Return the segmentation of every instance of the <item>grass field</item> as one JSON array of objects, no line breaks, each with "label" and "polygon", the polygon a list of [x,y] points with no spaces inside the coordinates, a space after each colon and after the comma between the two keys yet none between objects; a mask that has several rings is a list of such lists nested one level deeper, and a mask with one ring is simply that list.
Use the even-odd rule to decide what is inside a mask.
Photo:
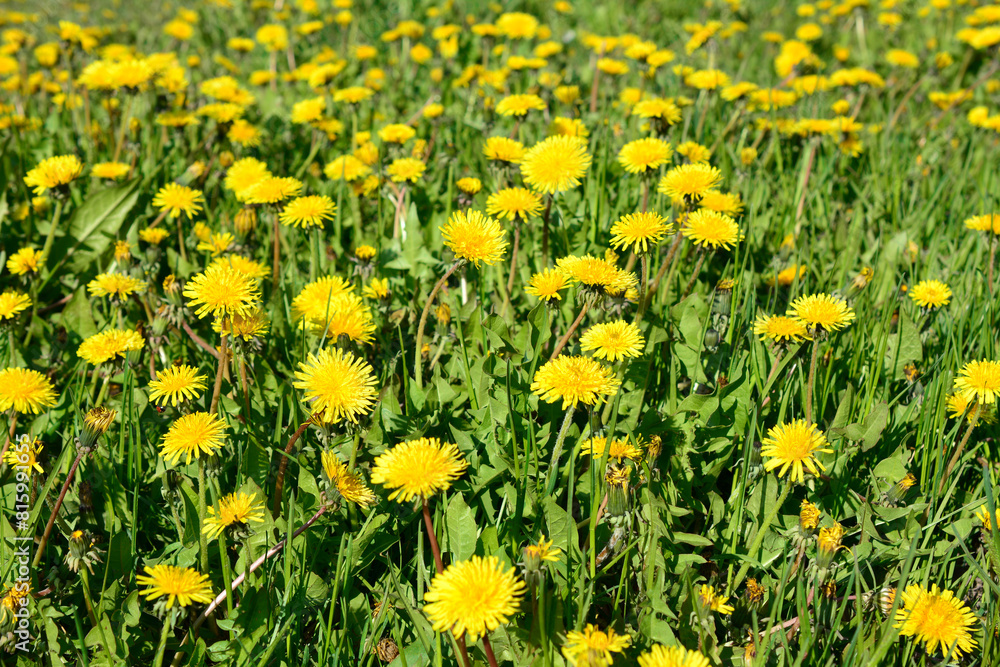
[{"label": "grass field", "polygon": [[360,0],[218,0],[187,3],[0,3],[0,409],[6,436],[0,468],[0,648],[3,665],[638,665],[645,667],[1000,664],[1000,547],[996,400],[1000,392],[997,293],[1000,5],[942,0],[657,2],[371,3]]}]

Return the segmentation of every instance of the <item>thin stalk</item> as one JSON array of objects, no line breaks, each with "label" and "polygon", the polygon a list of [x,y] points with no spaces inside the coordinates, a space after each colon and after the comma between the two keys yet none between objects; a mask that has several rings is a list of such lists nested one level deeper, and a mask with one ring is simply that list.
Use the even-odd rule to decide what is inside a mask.
[{"label": "thin stalk", "polygon": [[42,255],[42,262],[47,262],[54,239],[55,231],[59,223],[63,208],[63,200],[58,198],[56,200],[50,227],[43,246]]},{"label": "thin stalk", "polygon": [[695,284],[698,278],[706,256],[706,252],[703,247],[699,252],[698,258],[691,277],[680,299],[681,301],[689,295]]},{"label": "thin stalk", "polygon": [[421,350],[426,322],[431,306],[436,296],[447,280],[461,264],[461,261],[455,261],[434,286],[429,296],[421,315],[418,326],[415,344],[414,365],[414,370],[417,388],[422,388],[422,363]]},{"label": "thin stalk", "polygon": [[730,586],[728,587],[730,592],[735,591],[744,579],[750,568],[750,560],[753,559],[757,551],[760,547],[767,532],[784,502],[787,498],[793,484],[789,481],[785,485],[773,507],[762,523],[748,551],[744,562]]},{"label": "thin stalk", "polygon": [[807,420],[813,423],[813,412],[812,408],[813,394],[813,388],[814,384],[819,343],[814,337],[812,348],[806,389],[805,408],[805,415]]},{"label": "thin stalk", "polygon": [[206,502],[206,481],[205,460],[203,456],[198,456],[198,501],[199,523],[198,527],[200,550],[200,562],[202,572],[206,573],[210,572],[209,568],[207,542],[207,536],[203,530],[205,523],[205,518],[207,513]]},{"label": "thin stalk", "polygon": [[978,421],[979,415],[981,410],[978,402],[973,410],[964,435],[953,455],[949,461],[944,474],[939,483],[938,494],[942,492],[946,483],[964,451],[971,434]]},{"label": "thin stalk", "polygon": [[86,451],[82,449],[77,455],[70,469],[46,526],[40,541],[32,563],[32,569],[36,568],[40,561],[57,516],[76,471]]},{"label": "thin stalk", "polygon": [[993,294],[994,272],[994,266],[996,250],[996,234],[990,234],[989,249],[988,280],[988,291],[991,298]]},{"label": "thin stalk", "polygon": [[277,291],[280,269],[280,225],[278,211],[273,211],[273,245],[272,260],[273,264],[272,273],[272,289]]},{"label": "thin stalk", "polygon": [[550,194],[547,198],[546,205],[543,216],[542,256],[543,266],[548,266],[549,262],[549,224],[554,195]]},{"label": "thin stalk", "polygon": [[[779,349],[776,353],[776,357],[768,376],[762,387],[762,392],[770,384],[776,374],[780,364],[782,356],[782,350]],[[761,408],[765,407],[770,401],[770,395],[764,397],[764,399],[761,404]]]},{"label": "thin stalk", "polygon": [[565,413],[563,421],[554,446],[551,460],[548,472],[548,476],[545,493],[545,497],[550,497],[554,492],[558,475],[558,466],[565,439],[575,411],[575,405],[571,404]]},{"label": "thin stalk", "polygon": [[218,356],[217,374],[215,380],[209,413],[214,414],[218,408],[221,392],[222,381],[225,371],[228,358],[228,336],[224,333],[227,319],[224,315],[220,328],[223,333],[221,335],[221,350]]},{"label": "thin stalk", "polygon": [[511,259],[508,280],[506,286],[506,295],[504,304],[501,311],[501,317],[503,317],[506,311],[508,305],[510,305],[512,291],[516,273],[516,261],[518,257],[519,244],[521,224],[519,220],[515,219],[514,226],[514,238],[512,246]]},{"label": "thin stalk", "polygon": [[296,442],[312,422],[309,420],[300,425],[291,437],[284,450],[285,456],[281,457],[276,481],[274,502],[272,512],[273,517],[277,518],[280,513],[284,479],[287,464],[293,448]]},{"label": "thin stalk", "polygon": [[112,162],[117,162],[121,152],[124,142],[125,136],[127,132],[130,119],[131,111],[135,95],[129,93],[126,105],[125,112],[122,117],[122,122],[116,144],[115,150],[112,158]]},{"label": "thin stalk", "polygon": [[499,667],[495,656],[490,642],[488,636],[484,634],[482,640],[484,648],[490,667]]},{"label": "thin stalk", "polygon": [[161,667],[163,663],[167,640],[172,630],[174,614],[171,610],[164,620],[158,645],[154,660],[153,667]]},{"label": "thin stalk", "polygon": [[558,342],[550,359],[555,359],[566,345],[569,339],[581,323],[584,317],[590,308],[590,301],[585,299],[584,304],[576,318],[562,338]]},{"label": "thin stalk", "polygon": [[658,272],[648,290],[646,297],[646,301],[644,311],[650,305],[653,297],[656,293],[665,274],[669,274],[667,281],[668,285],[673,274],[673,269],[683,237],[679,230],[675,235],[674,240],[669,249],[666,257]]},{"label": "thin stalk", "polygon": [[439,546],[430,513],[428,500],[425,496],[422,500],[422,512],[425,525],[435,561],[436,570],[438,574],[442,574],[444,570],[443,562]]}]

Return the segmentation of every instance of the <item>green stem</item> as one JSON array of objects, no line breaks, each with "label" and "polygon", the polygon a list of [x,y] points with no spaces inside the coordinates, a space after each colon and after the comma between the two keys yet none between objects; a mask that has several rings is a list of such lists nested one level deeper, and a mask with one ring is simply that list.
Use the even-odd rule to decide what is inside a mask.
[{"label": "green stem", "polygon": [[55,231],[58,225],[62,213],[63,203],[61,199],[56,199],[56,201],[50,228],[43,246],[42,255],[42,262],[47,262],[54,239]]},{"label": "green stem", "polygon": [[788,481],[785,485],[777,500],[762,523],[746,555],[746,559],[729,587],[730,592],[735,591],[745,578],[751,566],[750,560],[754,558],[757,551],[760,547],[767,532],[784,502],[787,498],[792,487],[792,483]]},{"label": "green stem", "polygon": [[551,462],[549,467],[545,493],[546,498],[553,495],[558,477],[558,465],[564,443],[575,409],[575,405],[571,405],[566,411],[553,451]]},{"label": "green stem", "polygon": [[164,620],[162,631],[154,660],[153,667],[162,667],[167,640],[171,632],[174,615],[171,611]]},{"label": "green stem", "polygon": [[82,589],[88,609],[91,613],[101,639],[102,644],[109,661],[112,662],[115,655],[111,650],[103,625],[95,610],[92,600],[89,583],[89,573],[86,566],[80,569]]},{"label": "green stem", "polygon": [[207,545],[207,537],[203,530],[205,525],[206,509],[206,477],[204,457],[198,456],[198,499],[199,525],[200,559],[202,572],[209,572],[208,554]]},{"label": "green stem", "polygon": [[805,408],[805,413],[806,419],[810,422],[814,424],[812,407],[813,401],[813,391],[819,343],[814,337],[812,348],[810,361],[809,372],[806,389]]},{"label": "green stem", "polygon": [[228,337],[225,332],[226,323],[229,318],[223,317],[221,324],[221,350],[218,359],[217,374],[215,380],[209,413],[214,414],[218,407],[221,391],[222,381],[228,357]]},{"label": "green stem", "polygon": [[422,388],[422,359],[421,350],[426,322],[431,306],[437,294],[447,280],[457,269],[461,265],[461,261],[456,261],[435,284],[429,296],[421,315],[418,326],[415,343],[414,366],[415,378],[418,389]]}]

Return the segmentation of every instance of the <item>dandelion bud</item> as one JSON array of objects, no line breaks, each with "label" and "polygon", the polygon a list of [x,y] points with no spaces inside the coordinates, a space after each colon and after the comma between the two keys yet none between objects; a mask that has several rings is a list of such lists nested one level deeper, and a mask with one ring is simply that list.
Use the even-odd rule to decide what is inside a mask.
[{"label": "dandelion bud", "polygon": [[884,616],[888,616],[895,602],[897,591],[895,587],[884,587],[879,591],[878,600],[879,609]]},{"label": "dandelion bud", "polygon": [[662,452],[662,438],[658,435],[651,436],[647,445],[647,456],[650,462],[655,462]]},{"label": "dandelion bud", "polygon": [[117,411],[103,407],[99,407],[91,410],[84,416],[84,428],[80,438],[80,443],[82,448],[88,450],[92,447],[100,436],[107,432],[117,415]]},{"label": "dandelion bud", "polygon": [[93,575],[93,564],[101,562],[101,550],[95,547],[96,541],[93,536],[81,530],[76,530],[69,536],[69,550],[65,557],[66,566],[74,573],[79,571],[81,565],[85,566],[89,572]]},{"label": "dandelion bud", "polygon": [[547,563],[558,561],[562,551],[558,548],[553,546],[553,540],[546,540],[543,533],[537,543],[525,546],[522,552],[524,577],[529,587],[533,588],[540,583]]},{"label": "dandelion bud", "polygon": [[900,481],[896,483],[888,493],[888,501],[894,505],[902,502],[909,490],[917,484],[917,478],[911,473],[907,473]]},{"label": "dandelion bud", "polygon": [[832,527],[820,529],[817,541],[817,564],[821,571],[827,570],[832,563],[837,551],[842,548],[841,543],[844,533],[843,527],[838,523],[834,523]]},{"label": "dandelion bud", "polygon": [[818,524],[820,516],[820,512],[818,508],[808,500],[803,500],[800,506],[800,528],[804,531],[810,531],[816,528]]},{"label": "dandelion bud", "polygon": [[623,516],[628,511],[629,505],[629,497],[630,469],[626,467],[621,468],[610,466],[604,481],[609,485],[608,494],[609,501],[607,507],[608,512],[610,516],[615,517]]},{"label": "dandelion bud", "polygon": [[256,228],[257,224],[257,213],[255,207],[244,207],[235,215],[234,225],[237,232],[241,234],[246,234]]},{"label": "dandelion bud", "polygon": [[730,279],[726,279],[719,282],[716,287],[715,297],[713,301],[713,313],[721,315],[729,315],[731,306],[732,292],[736,282]]},{"label": "dandelion bud", "polygon": [[714,351],[717,347],[720,341],[720,332],[714,328],[710,328],[706,330],[704,338],[704,346],[710,351]]},{"label": "dandelion bud", "polygon": [[232,152],[227,150],[222,152],[219,156],[219,163],[221,167],[225,169],[232,165],[235,160],[235,156]]}]

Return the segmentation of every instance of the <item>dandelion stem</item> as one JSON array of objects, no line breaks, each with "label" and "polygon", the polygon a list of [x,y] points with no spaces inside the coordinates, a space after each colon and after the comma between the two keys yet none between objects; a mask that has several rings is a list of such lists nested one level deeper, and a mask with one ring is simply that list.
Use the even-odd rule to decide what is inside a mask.
[{"label": "dandelion stem", "polygon": [[819,343],[814,336],[812,347],[809,370],[806,389],[805,408],[805,415],[807,420],[814,423],[812,405],[813,407],[813,388],[814,384]]},{"label": "dandelion stem", "polygon": [[673,273],[673,268],[679,247],[683,238],[682,234],[678,231],[658,272],[648,289],[643,310],[645,310],[651,303],[652,299],[656,293],[663,278],[665,273],[669,273],[667,280],[668,285]]},{"label": "dandelion stem", "polygon": [[[762,391],[766,391],[766,389],[773,379],[776,374],[779,367],[782,356],[783,356],[780,349],[776,354],[775,360],[767,378],[762,386]],[[765,407],[770,401],[770,396],[767,394],[761,404],[761,408]]]},{"label": "dandelion stem", "polygon": [[220,326],[221,334],[221,349],[218,358],[217,374],[215,380],[209,413],[214,414],[218,407],[221,391],[222,381],[228,358],[228,336],[225,332],[225,327],[229,318],[224,316]]},{"label": "dandelion stem", "polygon": [[[171,611],[164,620],[158,645],[154,660],[153,667],[161,667],[163,663],[167,640],[172,630],[174,614]],[[112,656],[109,653],[109,658]]]},{"label": "dandelion stem", "polygon": [[788,481],[784,486],[775,503],[761,524],[755,537],[746,555],[746,559],[737,574],[728,587],[730,592],[735,591],[743,581],[747,574],[751,565],[750,561],[755,557],[757,551],[760,547],[766,534],[777,515],[781,507],[787,498],[792,487],[792,483]]},{"label": "dandelion stem", "polygon": [[117,162],[119,158],[124,141],[130,119],[131,111],[135,95],[129,93],[124,113],[122,117],[122,122],[117,139],[114,153],[112,158],[112,162]]},{"label": "dandelion stem", "polygon": [[501,318],[505,315],[507,307],[511,302],[511,296],[516,273],[516,261],[518,257],[519,242],[521,225],[518,219],[515,219],[514,226],[514,238],[512,246],[511,259],[508,280],[506,286],[506,294],[504,303],[500,313]]},{"label": "dandelion stem", "polygon": [[273,264],[272,271],[272,286],[275,291],[279,288],[280,260],[280,226],[278,213],[274,210],[273,215],[273,243],[272,260]]},{"label": "dandelion stem", "polygon": [[63,208],[63,201],[57,197],[50,225],[43,247],[42,254],[42,261],[45,262],[48,260],[50,251],[54,240],[55,231],[59,223]]},{"label": "dandelion stem", "polygon": [[691,277],[680,299],[681,301],[687,297],[691,292],[698,278],[706,256],[706,252],[703,247],[699,253],[698,258]]},{"label": "dandelion stem", "polygon": [[425,525],[435,561],[436,570],[438,574],[442,574],[444,570],[443,562],[439,546],[430,513],[428,500],[425,496],[422,500],[422,512]]},{"label": "dandelion stem", "polygon": [[287,464],[294,446],[297,441],[309,426],[312,421],[308,420],[300,425],[292,436],[284,449],[284,454],[281,458],[276,480],[275,494],[272,512],[273,517],[277,518],[280,513],[284,479]]},{"label": "dandelion stem", "polygon": [[589,309],[590,305],[589,300],[585,300],[584,304],[580,312],[568,330],[558,342],[550,359],[550,360],[556,358],[566,345],[569,339],[579,326]]},{"label": "dandelion stem", "polygon": [[495,656],[490,642],[488,636],[484,634],[482,638],[483,645],[490,667],[499,667]]},{"label": "dandelion stem", "polygon": [[546,205],[543,215],[542,257],[543,266],[548,266],[549,262],[549,231],[550,217],[554,196],[550,194],[547,198]]},{"label": "dandelion stem", "polygon": [[993,294],[994,272],[994,266],[996,250],[996,235],[992,234],[990,235],[989,250],[988,279],[988,291],[991,298]]},{"label": "dandelion stem", "polygon": [[978,421],[981,410],[978,401],[971,412],[967,427],[962,439],[950,460],[940,481],[938,491],[938,495],[942,492],[947,480],[949,479],[954,468],[957,464]]},{"label": "dandelion stem", "polygon": [[545,497],[550,497],[554,492],[558,475],[558,466],[565,439],[575,411],[575,405],[570,405],[565,412],[564,418],[553,449],[552,457],[547,475],[548,475],[545,492]]},{"label": "dandelion stem", "polygon": [[200,560],[202,572],[209,572],[208,554],[207,547],[207,537],[203,530],[207,511],[206,504],[206,481],[205,462],[204,457],[198,456],[198,500],[199,522],[198,529],[200,549]]},{"label": "dandelion stem", "polygon": [[414,366],[414,370],[417,388],[422,388],[422,358],[421,351],[423,340],[423,336],[427,318],[432,304],[436,296],[447,280],[461,264],[461,261],[455,261],[434,286],[430,294],[423,310],[419,321],[415,343]]},{"label": "dandelion stem", "polygon": [[78,453],[71,467],[55,504],[37,548],[32,564],[32,569],[36,568],[40,561],[60,509],[69,487],[74,477],[76,471],[86,451],[81,449]]}]

